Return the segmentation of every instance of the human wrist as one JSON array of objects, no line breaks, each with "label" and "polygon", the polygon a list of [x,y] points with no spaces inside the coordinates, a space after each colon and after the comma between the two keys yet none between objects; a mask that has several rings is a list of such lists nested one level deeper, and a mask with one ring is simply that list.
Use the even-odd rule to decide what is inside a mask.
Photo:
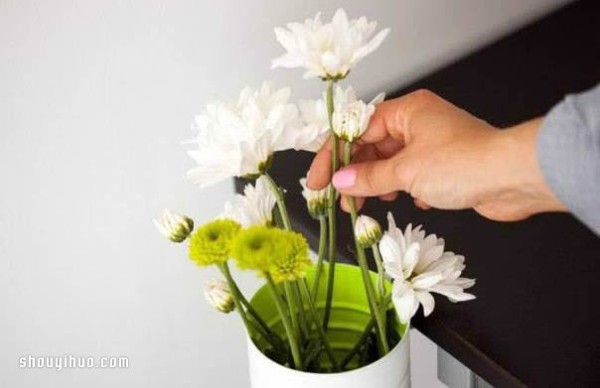
[{"label": "human wrist", "polygon": [[537,135],[542,122],[542,118],[537,118],[497,132],[494,136],[494,144],[498,152],[499,176],[495,179],[503,185],[498,187],[502,196],[513,198],[516,206],[526,213],[533,214],[547,212],[566,211],[565,207],[551,190],[544,177],[538,161],[536,149]]}]

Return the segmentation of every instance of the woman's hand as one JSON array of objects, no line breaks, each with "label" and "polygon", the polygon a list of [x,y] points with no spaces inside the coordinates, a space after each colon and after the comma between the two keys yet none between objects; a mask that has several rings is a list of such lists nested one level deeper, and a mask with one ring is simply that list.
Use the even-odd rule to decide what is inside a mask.
[{"label": "woman's hand", "polygon": [[[405,191],[415,199],[415,204],[421,208],[459,209],[472,208],[487,218],[502,221],[519,220],[540,212],[565,210],[565,208],[549,189],[543,177],[536,158],[536,135],[542,119],[536,119],[505,130],[499,130],[429,91],[421,90],[393,100],[386,101],[378,105],[366,133],[354,144],[352,164],[334,174],[332,183],[343,194],[357,197],[357,206],[361,206],[365,198],[376,196],[388,201],[396,199],[399,191]],[[329,182],[331,171],[331,142],[316,155],[310,170],[308,185],[314,189],[324,188]],[[347,203],[342,198],[342,207],[347,210]]]}]

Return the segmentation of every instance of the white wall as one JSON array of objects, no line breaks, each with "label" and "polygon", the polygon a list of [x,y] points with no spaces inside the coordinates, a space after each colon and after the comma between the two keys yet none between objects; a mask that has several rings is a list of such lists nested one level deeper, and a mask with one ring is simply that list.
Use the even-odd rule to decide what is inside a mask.
[{"label": "white wall", "polygon": [[[194,268],[187,260],[184,247],[167,244],[149,222],[164,205],[189,213],[200,223],[218,213],[222,203],[232,192],[230,183],[200,192],[184,180],[185,170],[193,165],[177,143],[191,136],[189,124],[202,105],[215,96],[233,96],[244,85],[270,78],[296,86],[299,95],[319,93],[319,81],[302,82],[300,70],[269,71],[270,59],[282,52],[273,39],[272,27],[325,10],[329,16],[336,7],[332,1],[203,1],[195,0],[147,1],[50,1],[0,0],[0,386],[21,387],[244,387],[247,370],[240,323],[235,316],[220,316],[205,305],[200,286],[211,273]],[[367,94],[399,85],[544,13],[567,0],[436,0],[364,1],[341,1],[351,15],[366,15],[393,29],[387,42],[351,74],[350,81]],[[19,370],[18,357],[29,355],[118,355],[130,357],[129,370]],[[243,285],[251,288],[256,282],[252,276],[244,276]]]}]

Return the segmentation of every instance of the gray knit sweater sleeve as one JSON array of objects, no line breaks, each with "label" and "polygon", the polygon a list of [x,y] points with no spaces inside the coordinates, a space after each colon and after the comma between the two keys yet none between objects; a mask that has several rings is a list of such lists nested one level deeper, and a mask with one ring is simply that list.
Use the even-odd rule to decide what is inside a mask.
[{"label": "gray knit sweater sleeve", "polygon": [[594,88],[580,94],[570,95],[552,109],[544,120],[537,139],[537,152],[540,165],[547,182],[556,195],[568,208],[572,214],[600,236],[600,84]]}]

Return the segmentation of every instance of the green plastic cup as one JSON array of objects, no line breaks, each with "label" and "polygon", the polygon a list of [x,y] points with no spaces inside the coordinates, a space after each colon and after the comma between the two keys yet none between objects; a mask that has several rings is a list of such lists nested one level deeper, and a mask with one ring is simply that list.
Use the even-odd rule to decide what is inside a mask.
[{"label": "green plastic cup", "polygon": [[[371,318],[369,306],[360,268],[352,265],[338,263],[335,267],[335,280],[333,290],[333,301],[327,336],[332,347],[337,360],[340,360],[355,346]],[[270,289],[265,285],[256,292],[250,302],[271,329],[285,339],[287,339],[284,328],[276,308]],[[391,350],[407,333],[409,325],[400,323],[393,309],[387,313],[388,329],[387,334]],[[325,264],[320,280],[319,289],[316,299],[316,308],[322,318],[324,310],[326,297],[328,266]],[[308,272],[306,279],[311,290],[315,279],[315,267],[313,266]],[[266,341],[257,335],[254,341],[256,346],[260,349],[266,348]],[[355,358],[347,367],[351,369],[366,365],[358,365]],[[375,288],[377,284],[377,274],[371,271],[370,275]],[[322,353],[321,358],[323,363],[327,363],[327,356]],[[386,280],[386,288],[389,292],[391,284]],[[309,318],[308,306],[305,306]]]}]

